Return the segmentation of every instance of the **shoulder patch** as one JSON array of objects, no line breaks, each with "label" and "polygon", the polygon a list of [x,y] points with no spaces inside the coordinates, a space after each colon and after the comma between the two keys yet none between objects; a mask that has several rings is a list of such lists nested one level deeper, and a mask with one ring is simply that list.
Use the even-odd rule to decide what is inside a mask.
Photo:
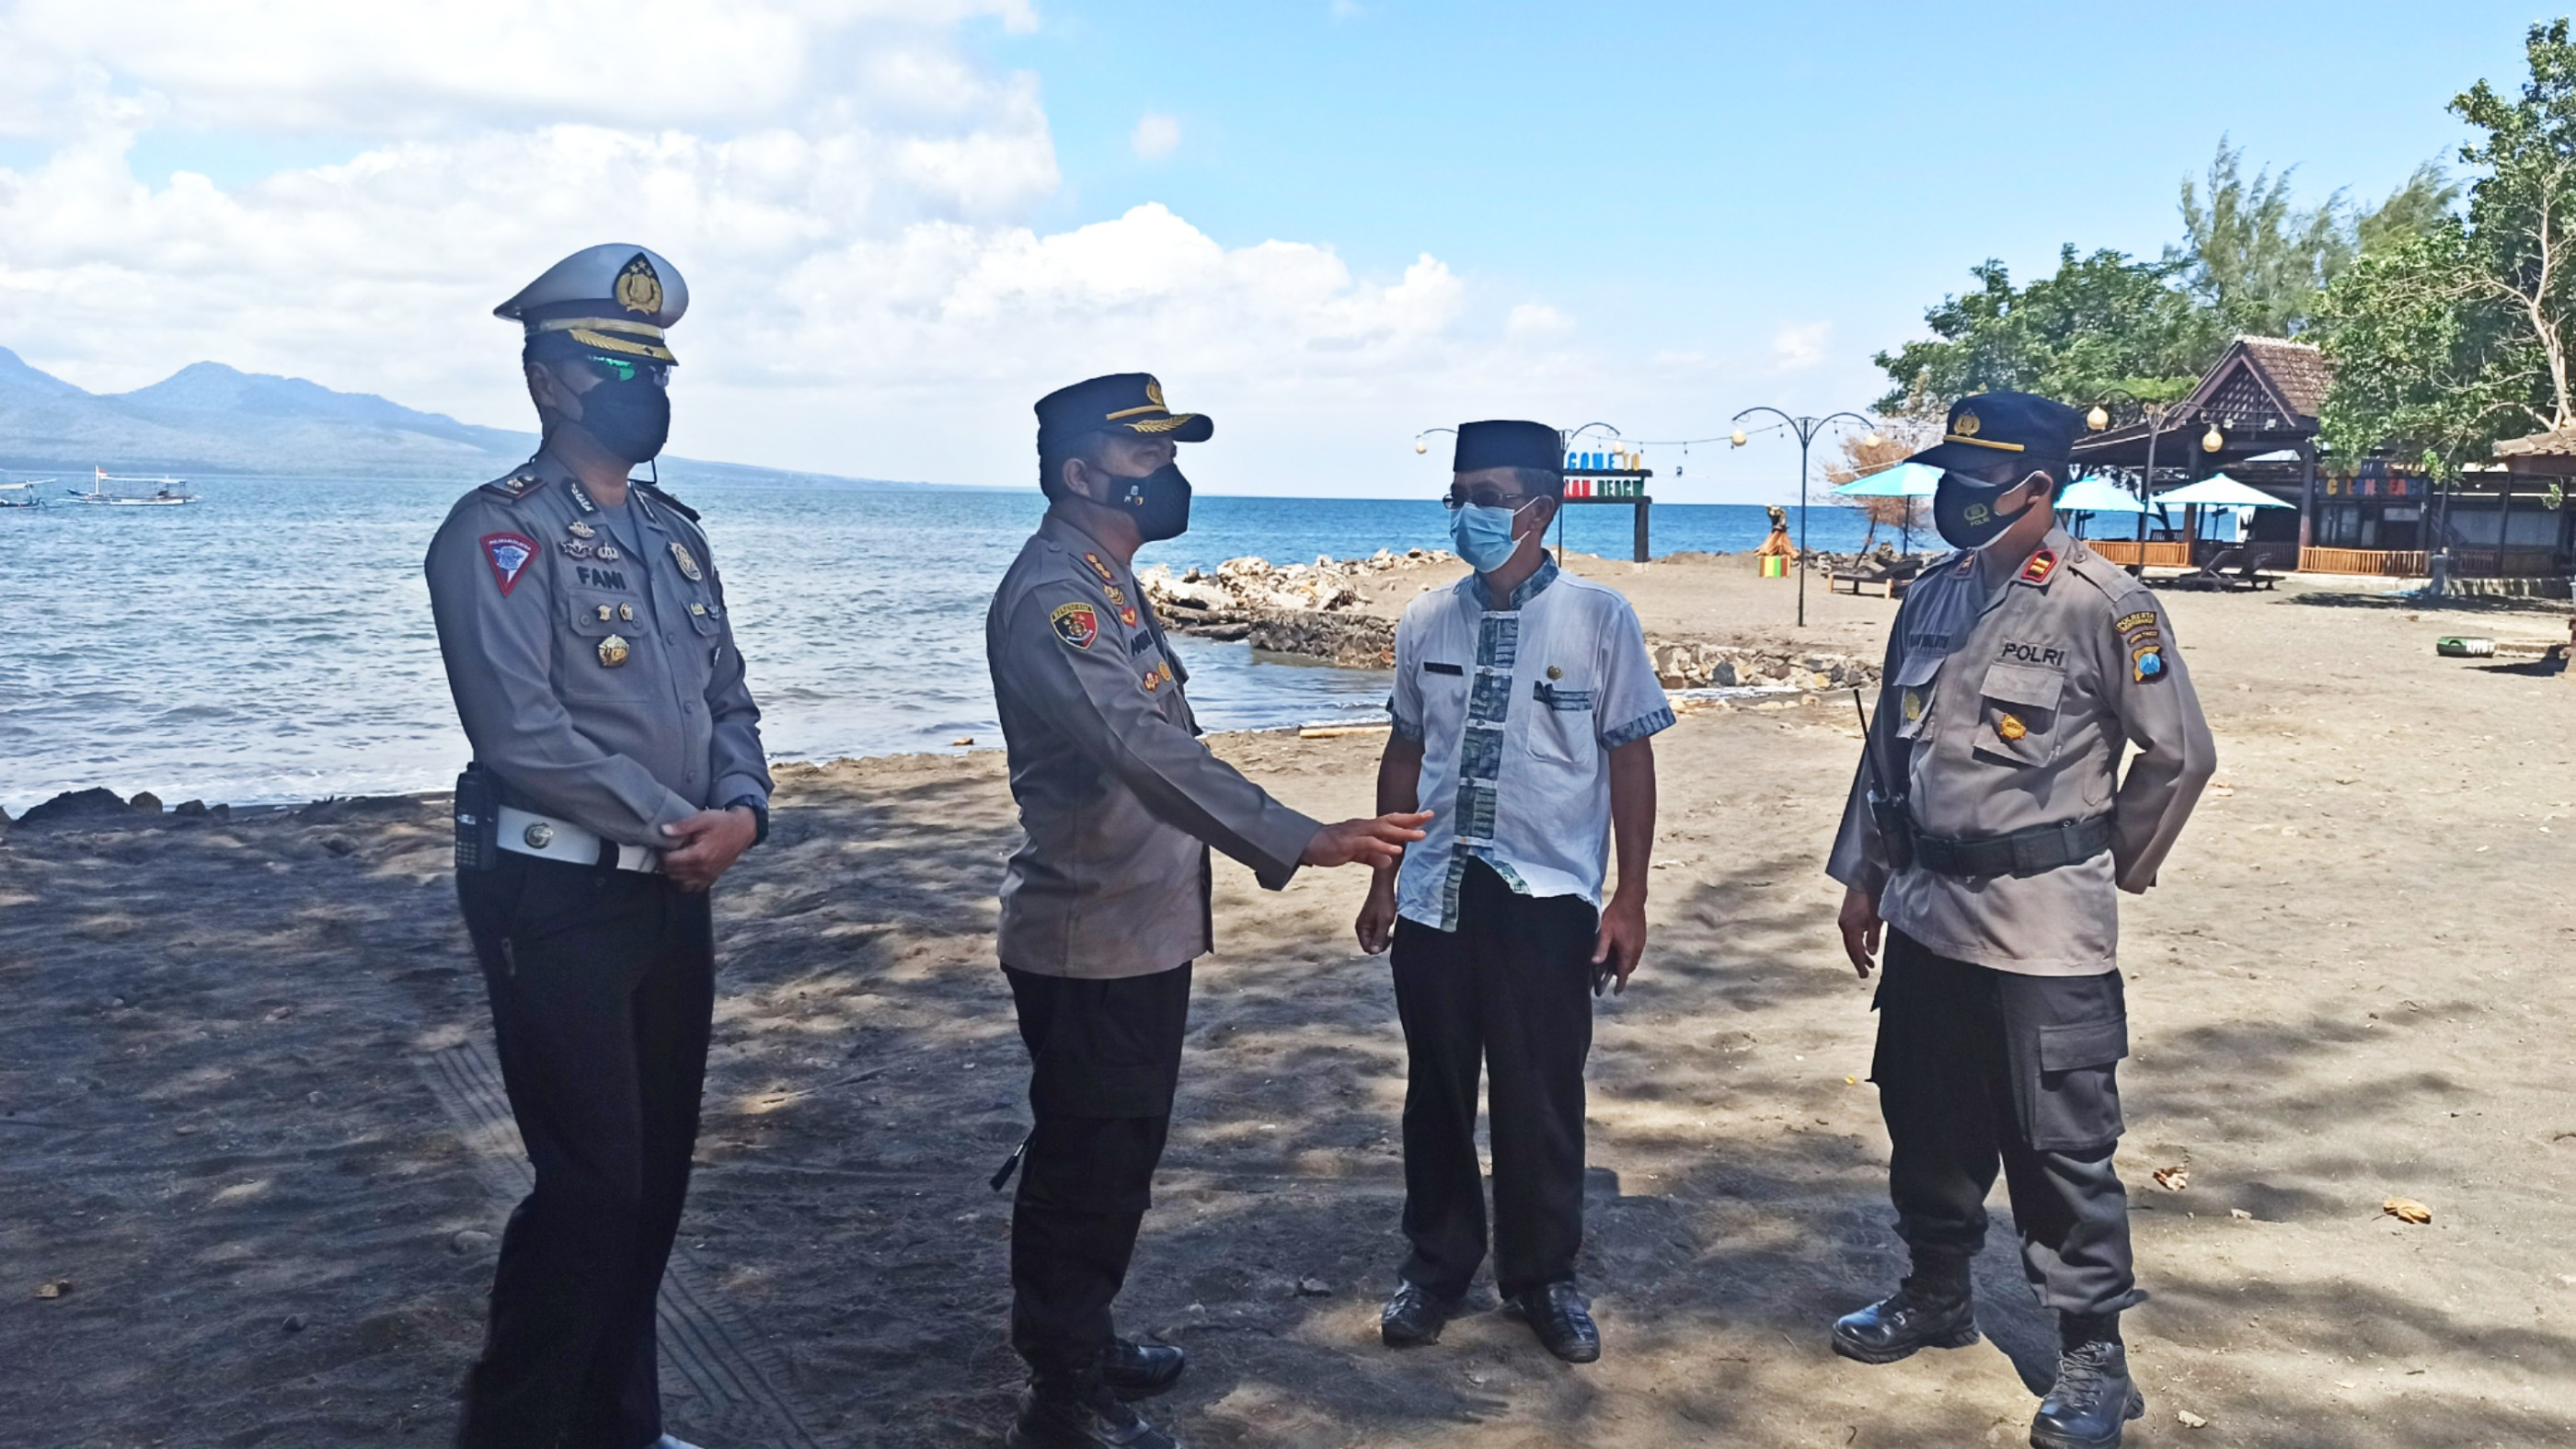
[{"label": "shoulder patch", "polygon": [[530,496],[544,488],[548,480],[531,468],[523,468],[507,476],[481,485],[481,491],[514,501]]},{"label": "shoulder patch", "polygon": [[1051,626],[1059,638],[1070,647],[1088,650],[1100,632],[1096,610],[1088,603],[1078,601],[1057,606],[1050,615]]},{"label": "shoulder patch", "polygon": [[643,493],[654,500],[667,506],[692,522],[699,522],[700,516],[698,512],[654,484],[631,481],[629,486]]},{"label": "shoulder patch", "polygon": [[2160,641],[2152,639],[2131,648],[2133,680],[2139,683],[2155,682],[2165,677],[2168,671],[2164,660]]},{"label": "shoulder patch", "polygon": [[498,532],[482,536],[479,542],[500,593],[505,598],[510,595],[539,549],[533,540],[515,532]]},{"label": "shoulder patch", "polygon": [[2139,627],[2154,625],[2159,617],[2154,610],[2143,610],[2126,614],[2115,622],[2115,630],[2124,634]]}]

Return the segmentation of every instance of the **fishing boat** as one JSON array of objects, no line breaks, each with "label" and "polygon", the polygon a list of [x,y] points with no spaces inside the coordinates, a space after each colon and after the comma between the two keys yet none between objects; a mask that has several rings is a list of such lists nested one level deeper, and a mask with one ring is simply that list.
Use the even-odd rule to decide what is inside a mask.
[{"label": "fishing boat", "polygon": [[42,498],[36,490],[57,480],[48,478],[14,483],[0,483],[0,509],[30,509],[40,506]]},{"label": "fishing boat", "polygon": [[[70,493],[73,500],[85,504],[128,507],[185,505],[197,502],[199,496],[181,490],[186,480],[170,476],[136,477],[111,475],[99,467],[94,469],[94,482],[91,491]],[[147,486],[151,492],[132,491]]]}]

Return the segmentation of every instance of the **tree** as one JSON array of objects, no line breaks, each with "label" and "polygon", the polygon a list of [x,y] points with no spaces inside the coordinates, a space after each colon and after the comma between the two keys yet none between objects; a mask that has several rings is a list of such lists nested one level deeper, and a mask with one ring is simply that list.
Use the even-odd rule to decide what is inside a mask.
[{"label": "tree", "polygon": [[2379,206],[2365,210],[2350,205],[2339,190],[2314,209],[2299,210],[2292,202],[2290,184],[2295,166],[2276,175],[2264,168],[2250,182],[2241,175],[2242,152],[2222,138],[2202,183],[2184,180],[2179,204],[2187,239],[2183,251],[2168,258],[2182,262],[2186,284],[2216,315],[2229,335],[2297,337],[2314,328],[2326,288],[2364,252],[2389,249],[2425,232],[2448,215],[2460,192],[2437,165],[2425,163]]},{"label": "tree", "polygon": [[2213,316],[2174,282],[2185,264],[2173,258],[2144,263],[2110,248],[2080,257],[2072,243],[2062,246],[2057,273],[2016,290],[2005,265],[1993,259],[1970,269],[1981,289],[1945,299],[1925,313],[1934,340],[1919,340],[1873,358],[1896,386],[1877,403],[1882,410],[1899,406],[1916,387],[1943,399],[1994,389],[2035,392],[2072,403],[2090,403],[2116,387],[2150,401],[2182,396],[2223,348],[2226,337]]},{"label": "tree", "polygon": [[2481,80],[2449,107],[2481,134],[2461,149],[2460,160],[2481,172],[2471,184],[2465,220],[2436,205],[2440,220],[2410,239],[2389,243],[2381,229],[2377,254],[2366,254],[2329,286],[2324,313],[2326,355],[2336,370],[2324,417],[2324,442],[2339,455],[2354,456],[2385,448],[2447,479],[2465,462],[2490,458],[2496,440],[2531,430],[2576,427],[2568,351],[2576,315],[2576,51],[2565,19],[2526,32],[2529,77],[2518,98],[2509,99]]}]

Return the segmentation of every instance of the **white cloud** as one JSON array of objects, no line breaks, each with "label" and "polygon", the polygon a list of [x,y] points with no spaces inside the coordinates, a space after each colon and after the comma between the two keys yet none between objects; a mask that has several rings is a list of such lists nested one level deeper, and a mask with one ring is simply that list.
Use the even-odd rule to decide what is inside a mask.
[{"label": "white cloud", "polygon": [[1571,332],[1575,325],[1572,319],[1554,307],[1534,302],[1524,302],[1513,307],[1506,316],[1505,331],[1508,336],[1518,339],[1537,339],[1558,337]]},{"label": "white cloud", "polygon": [[1181,144],[1182,134],[1179,121],[1168,113],[1146,113],[1139,121],[1130,136],[1130,145],[1137,156],[1148,160],[1161,160],[1173,154]]},{"label": "white cloud", "polygon": [[[1557,416],[1617,396],[1644,413],[1671,372],[1572,350],[1570,318],[1539,302],[1504,309],[1429,254],[1392,275],[1361,275],[1330,248],[1286,239],[1228,247],[1158,204],[1050,234],[1029,225],[1062,191],[1036,77],[995,73],[970,58],[954,31],[970,15],[1027,24],[1025,0],[641,0],[406,9],[297,1],[258,8],[22,0],[0,11],[0,132],[33,141],[43,160],[0,175],[0,344],[91,388],[131,388],[199,358],[303,376],[484,422],[524,426],[514,331],[488,310],[565,252],[606,239],[652,244],[688,274],[694,310],[677,331],[676,452],[783,466],[965,482],[1016,481],[1030,458],[1029,402],[1057,384],[1096,372],[1147,367],[1222,425],[1197,472],[1211,488],[1309,493],[1410,487],[1413,433],[1469,415]],[[345,159],[227,187],[186,172],[159,183],[136,176],[130,154],[156,128],[197,128],[216,141],[291,134],[350,138]],[[543,53],[582,59],[533,82],[524,59]],[[1666,390],[1705,388],[1704,371]]]},{"label": "white cloud", "polygon": [[1775,332],[1772,341],[1772,353],[1775,370],[1783,372],[1811,369],[1826,360],[1833,326],[1829,321],[1782,324]]}]

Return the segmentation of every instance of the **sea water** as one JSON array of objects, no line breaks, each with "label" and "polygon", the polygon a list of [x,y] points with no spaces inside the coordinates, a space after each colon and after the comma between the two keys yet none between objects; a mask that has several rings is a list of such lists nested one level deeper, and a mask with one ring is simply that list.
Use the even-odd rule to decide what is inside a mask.
[{"label": "sea water", "polygon": [[[420,568],[424,547],[462,486],[454,482],[209,479],[191,484],[203,501],[174,509],[106,509],[64,502],[34,510],[0,510],[0,558],[10,585],[0,624],[0,806],[15,812],[64,790],[90,786],[248,804],[443,788],[468,756],[447,692]],[[981,631],[989,595],[1043,509],[1036,491],[784,481],[673,485],[704,515],[774,757],[820,759],[999,744]],[[1300,499],[1199,496],[1186,536],[1146,547],[1137,565],[1206,566],[1249,554],[1284,563],[1445,545],[1445,514],[1436,500]],[[1183,636],[1176,639],[1199,718],[1211,730],[1381,719],[1389,679],[1382,671],[1336,668]],[[1656,505],[1651,518],[1655,552],[1749,550],[1768,530],[1760,506]],[[1631,509],[1579,506],[1566,510],[1568,548],[1624,559],[1631,548]],[[1814,546],[1849,551],[1864,525],[1850,510],[1816,507]]]}]

